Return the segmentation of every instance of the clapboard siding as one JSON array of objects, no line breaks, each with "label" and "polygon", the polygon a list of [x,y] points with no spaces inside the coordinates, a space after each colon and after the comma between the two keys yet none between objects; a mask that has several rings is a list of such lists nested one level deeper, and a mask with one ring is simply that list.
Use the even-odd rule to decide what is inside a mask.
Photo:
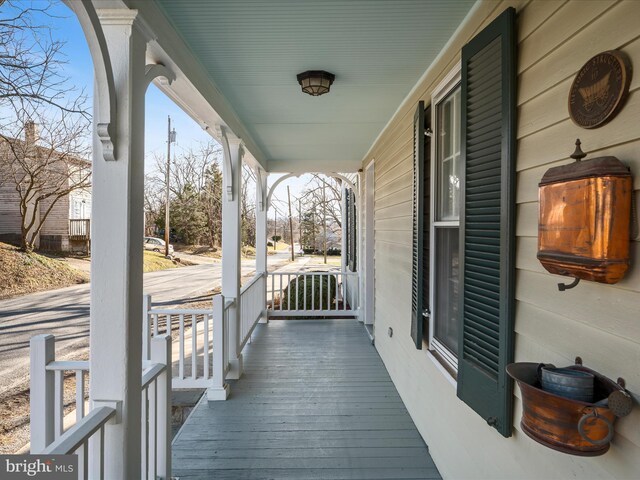
[{"label": "clapboard siding", "polygon": [[18,204],[19,200],[18,195],[14,187],[7,184],[0,186],[0,234],[20,233],[21,223]]},{"label": "clapboard siding", "polygon": [[[59,199],[53,206],[42,227],[41,234],[46,235],[68,235],[69,215],[69,197],[66,196]],[[44,200],[41,205],[41,213],[44,213],[51,205],[51,200]]]},{"label": "clapboard siding", "polygon": [[[633,0],[626,0],[608,10],[598,17],[594,16],[593,22],[588,25],[562,44],[558,45],[537,63],[519,76],[519,105],[530,100],[553,86],[574,75],[587,59],[604,50],[621,47],[627,44],[638,36],[638,19],[639,11],[637,2]],[[591,2],[579,2],[577,6],[570,10],[564,10],[563,16],[567,22],[579,9],[591,9],[597,3]]]},{"label": "clapboard siding", "polygon": [[[433,89],[459,60],[461,47],[509,5],[518,9],[519,71],[517,152],[516,341],[516,361],[547,361],[563,364],[571,363],[576,355],[582,356],[586,364],[614,378],[625,377],[629,389],[640,399],[640,264],[640,239],[636,238],[631,247],[634,263],[624,280],[613,286],[582,281],[577,288],[560,294],[556,284],[567,279],[547,273],[537,260],[538,183],[547,168],[568,163],[575,139],[579,137],[588,156],[615,155],[633,170],[637,206],[640,211],[640,75],[634,75],[626,106],[613,121],[598,130],[581,130],[570,121],[566,106],[568,90],[574,76],[587,59],[601,51],[622,48],[630,57],[636,71],[640,63],[640,9],[635,1],[534,0],[528,1],[480,2],[444,51],[407,98],[362,162],[375,159],[375,277],[376,345],[408,409],[427,443],[436,463],[445,478],[634,478],[640,470],[640,409],[618,422],[617,433],[610,452],[602,457],[584,459],[560,454],[532,442],[519,428],[521,401],[516,397],[515,433],[509,440],[501,437],[456,397],[455,389],[426,351],[416,351],[410,338],[412,134],[413,114],[419,99],[429,104]],[[388,327],[393,327],[393,337],[387,335]]]}]

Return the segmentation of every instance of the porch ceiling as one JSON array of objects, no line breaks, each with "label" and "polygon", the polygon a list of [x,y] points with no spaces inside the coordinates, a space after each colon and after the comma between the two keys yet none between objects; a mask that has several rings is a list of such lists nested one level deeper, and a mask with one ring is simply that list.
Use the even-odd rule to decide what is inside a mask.
[{"label": "porch ceiling", "polygon": [[[368,149],[402,101],[440,51],[469,10],[474,0],[272,0],[268,1],[250,0],[158,0],[167,18],[200,62],[217,87],[230,103],[256,144],[265,153],[269,171],[356,171]],[[336,74],[336,79],[330,93],[321,97],[312,97],[302,93],[296,79],[297,72],[321,68]]]}]

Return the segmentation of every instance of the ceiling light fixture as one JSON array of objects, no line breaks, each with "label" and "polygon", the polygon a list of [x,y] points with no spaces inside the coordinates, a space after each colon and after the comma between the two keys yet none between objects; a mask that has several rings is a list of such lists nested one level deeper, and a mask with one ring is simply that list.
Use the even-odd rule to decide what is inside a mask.
[{"label": "ceiling light fixture", "polygon": [[302,88],[303,92],[313,96],[319,96],[329,92],[331,86],[335,79],[335,75],[325,71],[321,70],[319,71],[306,71],[297,75],[297,79]]}]

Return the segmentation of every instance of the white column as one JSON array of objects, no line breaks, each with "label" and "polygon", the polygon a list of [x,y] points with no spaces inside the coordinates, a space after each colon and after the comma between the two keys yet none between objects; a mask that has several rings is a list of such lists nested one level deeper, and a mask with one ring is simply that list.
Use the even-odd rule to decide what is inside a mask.
[{"label": "white column", "polygon": [[[145,60],[146,40],[139,27],[135,10],[98,10],[113,68],[116,95],[115,142],[114,160],[104,159],[99,137],[101,125],[94,127],[92,207],[92,247],[90,345],[90,397],[93,404],[114,404],[122,408],[116,423],[107,425],[104,438],[105,478],[137,478],[140,474],[141,450],[141,421],[142,303],[142,261],[144,162]],[[94,99],[94,111],[99,114],[100,96],[108,93],[96,89]]]},{"label": "white column", "polygon": [[230,369],[227,375],[228,379],[239,379],[242,374],[242,354],[238,350],[241,314],[240,302],[241,260],[241,231],[240,198],[242,175],[242,148],[240,139],[233,137],[227,132],[223,136],[223,152],[225,157],[223,164],[223,197],[222,220],[222,294],[227,300],[234,299],[235,303],[229,310],[229,357]]},{"label": "white column", "polygon": [[263,296],[264,302],[264,309],[263,314],[259,322],[262,323],[268,323],[268,317],[266,307],[267,271],[267,213],[268,173],[258,169],[256,177],[258,182],[256,190],[256,273],[261,273],[265,276]]}]

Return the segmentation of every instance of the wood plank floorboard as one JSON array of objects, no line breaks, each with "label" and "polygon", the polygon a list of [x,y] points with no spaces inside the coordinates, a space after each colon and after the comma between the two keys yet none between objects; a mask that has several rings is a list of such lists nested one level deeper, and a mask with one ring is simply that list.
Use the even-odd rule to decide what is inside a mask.
[{"label": "wood plank floorboard", "polygon": [[352,480],[442,479],[425,445],[396,390],[382,362],[362,325],[354,320],[278,320],[258,326],[244,352],[244,374],[240,380],[231,382],[231,396],[224,402],[202,402],[198,404],[174,440],[172,458],[174,476],[180,479],[261,480],[291,479],[304,480]]}]

